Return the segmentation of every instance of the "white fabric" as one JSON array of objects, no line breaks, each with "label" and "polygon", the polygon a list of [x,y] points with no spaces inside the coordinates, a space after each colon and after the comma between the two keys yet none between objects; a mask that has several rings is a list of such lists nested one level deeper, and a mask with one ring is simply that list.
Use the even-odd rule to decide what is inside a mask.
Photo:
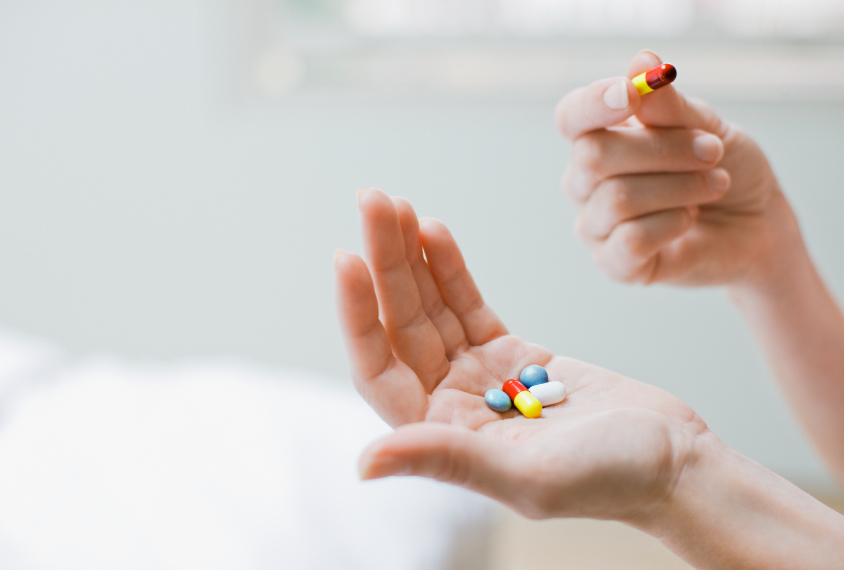
[{"label": "white fabric", "polygon": [[446,485],[419,479],[399,479],[361,483],[356,474],[357,457],[364,446],[389,430],[354,393],[339,382],[304,372],[271,370],[232,360],[138,365],[107,356],[65,365],[56,352],[0,334],[0,357],[9,359],[0,371],[6,385],[27,386],[4,397],[0,427],[0,567],[7,569],[289,569],[429,569],[455,567],[455,556],[482,566],[482,541],[460,545],[468,530],[482,528],[490,506],[485,499]]}]

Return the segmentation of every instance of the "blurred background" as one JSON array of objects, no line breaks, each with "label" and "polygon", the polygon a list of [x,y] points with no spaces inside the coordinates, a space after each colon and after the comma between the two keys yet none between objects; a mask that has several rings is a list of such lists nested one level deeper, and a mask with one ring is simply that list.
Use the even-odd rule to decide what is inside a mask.
[{"label": "blurred background", "polygon": [[648,47],[678,67],[677,89],[709,100],[723,116],[745,127],[765,149],[798,214],[814,257],[839,300],[844,297],[841,151],[844,147],[844,4],[828,0],[127,0],[1,1],[0,11],[0,324],[54,340],[80,355],[103,352],[166,362],[179,357],[227,355],[346,378],[347,368],[334,312],[332,262],[336,247],[360,251],[354,190],[372,185],[409,198],[420,215],[439,217],[451,227],[487,300],[515,333],[550,348],[662,387],[691,404],[725,442],[804,487],[832,493],[832,482],[783,403],[759,350],[721,291],[622,286],[605,280],[571,232],[575,212],[558,191],[570,147],[554,132],[553,104],[572,87],[624,72],[635,52]]}]

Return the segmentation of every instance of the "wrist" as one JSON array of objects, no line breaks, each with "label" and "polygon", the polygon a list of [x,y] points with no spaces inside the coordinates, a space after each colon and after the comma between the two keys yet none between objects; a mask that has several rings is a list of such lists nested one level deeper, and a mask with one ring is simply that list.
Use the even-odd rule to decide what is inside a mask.
[{"label": "wrist", "polygon": [[813,265],[804,243],[796,217],[784,195],[778,190],[770,204],[758,230],[759,254],[740,277],[727,285],[728,294],[735,302],[739,302],[744,298],[750,296],[756,297],[763,295],[782,294],[784,289],[793,287],[794,278],[805,275],[805,269]]},{"label": "wrist", "polygon": [[658,538],[665,546],[697,568],[705,569],[788,568],[829,568],[844,563],[844,517],[827,507],[784,479],[727,446],[711,432],[706,431],[696,438],[695,444],[672,489],[661,504],[644,519],[630,524]]}]

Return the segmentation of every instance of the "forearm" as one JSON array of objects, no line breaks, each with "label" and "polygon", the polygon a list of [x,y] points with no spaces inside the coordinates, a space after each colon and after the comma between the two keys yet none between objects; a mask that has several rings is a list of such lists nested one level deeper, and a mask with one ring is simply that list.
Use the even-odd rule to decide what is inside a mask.
[{"label": "forearm", "polygon": [[793,408],[818,448],[840,481],[844,482],[844,316],[819,275],[807,252],[790,209],[786,206],[780,211],[776,234],[771,236],[770,255],[739,284],[730,287],[730,295],[760,341],[774,369],[776,376]]},{"label": "forearm", "polygon": [[777,475],[728,447],[708,431],[700,437],[693,457],[688,463],[671,494],[660,508],[645,520],[634,521],[633,525],[657,537],[671,550],[697,568],[726,570],[749,569],[817,569],[844,568],[844,517]]}]

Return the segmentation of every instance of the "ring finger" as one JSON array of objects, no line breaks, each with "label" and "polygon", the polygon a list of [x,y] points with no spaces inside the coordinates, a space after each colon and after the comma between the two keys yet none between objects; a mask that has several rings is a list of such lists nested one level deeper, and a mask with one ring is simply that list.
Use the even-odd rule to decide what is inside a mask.
[{"label": "ring finger", "polygon": [[730,184],[729,174],[721,167],[703,172],[644,174],[616,176],[603,181],[597,186],[581,209],[577,219],[576,230],[582,240],[605,239],[618,224],[624,221],[654,212],[715,201],[723,196]]}]

